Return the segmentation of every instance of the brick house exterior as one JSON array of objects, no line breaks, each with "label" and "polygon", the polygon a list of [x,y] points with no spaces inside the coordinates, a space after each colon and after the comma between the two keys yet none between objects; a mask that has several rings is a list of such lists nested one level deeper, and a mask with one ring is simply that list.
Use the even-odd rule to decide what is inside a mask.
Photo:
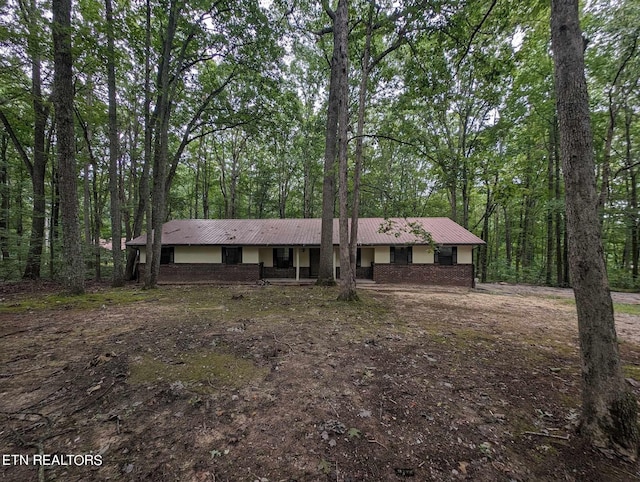
[{"label": "brick house exterior", "polygon": [[[163,224],[162,249],[159,282],[174,282],[209,281],[216,282],[255,282],[261,279],[308,279],[317,276],[319,253],[321,219],[275,219],[271,220],[176,220]],[[403,283],[473,287],[475,272],[472,249],[483,241],[448,218],[361,218],[359,222],[358,256],[356,274],[359,279],[369,279],[381,283]],[[138,276],[142,276],[146,268],[146,234],[126,243],[128,248],[137,250],[139,255]],[[334,274],[339,278],[339,239],[336,219],[334,226]]]},{"label": "brick house exterior", "polygon": [[373,280],[380,283],[403,283],[452,286],[474,287],[475,272],[473,264],[462,264],[450,266],[444,266],[432,264],[422,265],[404,265],[381,264],[373,266]]}]

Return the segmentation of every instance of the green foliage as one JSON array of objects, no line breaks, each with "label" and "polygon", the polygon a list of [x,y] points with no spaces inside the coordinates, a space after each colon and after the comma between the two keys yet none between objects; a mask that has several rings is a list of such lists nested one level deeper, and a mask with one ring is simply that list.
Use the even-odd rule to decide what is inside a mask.
[{"label": "green foliage", "polygon": [[217,393],[220,386],[227,386],[236,388],[244,386],[253,379],[262,377],[266,375],[267,369],[255,366],[251,361],[217,350],[207,350],[191,353],[172,362],[168,362],[151,356],[145,356],[131,364],[131,372],[129,380],[133,384],[152,384],[160,381],[170,384],[180,383],[186,385],[191,390],[197,393]]},{"label": "green foliage", "polygon": [[[563,284],[564,214],[562,171],[556,178],[554,152],[555,104],[549,41],[549,4],[539,1],[516,5],[497,2],[401,2],[351,2],[350,61],[351,123],[355,132],[358,93],[369,17],[375,27],[371,40],[372,67],[367,86],[360,216],[372,217],[449,216],[487,240],[486,261],[488,279],[540,283],[548,281],[547,260],[552,264],[551,284]],[[320,2],[271,2],[268,7],[254,0],[180,3],[174,44],[169,59],[171,97],[167,147],[173,176],[167,199],[168,217],[319,217],[331,35],[323,34],[329,22]],[[589,47],[586,51],[598,166],[598,188],[602,183],[607,135],[613,113],[608,197],[603,210],[603,231],[611,285],[616,288],[639,289],[633,266],[638,234],[638,140],[640,136],[637,81],[640,68],[637,41],[640,12],[636,3],[627,0],[613,4],[591,1],[582,14]],[[110,236],[107,176],[106,28],[103,2],[80,0],[76,6],[73,28],[76,98],[76,138],[81,222],[87,228],[86,245]],[[117,110],[120,133],[120,175],[124,230],[132,234],[144,171],[146,4],[127,0],[115,4]],[[0,6],[0,41],[4,48],[0,66],[0,108],[28,157],[33,155],[34,113],[30,57],[40,55],[45,103],[50,95],[50,40],[48,4],[36,2],[33,10],[17,0],[9,0]],[[28,168],[3,123],[3,163],[8,169],[1,194],[8,199],[7,224],[0,226],[10,256],[0,263],[0,279],[20,278],[27,254],[33,202]],[[150,113],[158,102],[157,75],[171,1],[150,1]],[[46,198],[47,225],[55,224],[55,141],[48,118]],[[43,252],[43,275],[55,276],[62,262],[58,239]],[[87,248],[85,254],[92,273],[96,271],[94,252]],[[351,139],[350,160],[354,157],[355,139]],[[549,156],[555,169],[549,176]]]},{"label": "green foliage", "polygon": [[321,473],[327,475],[331,474],[332,467],[331,463],[328,461],[324,459],[323,459],[318,463],[317,470]]},{"label": "green foliage", "polygon": [[415,237],[414,243],[427,244],[431,249],[435,249],[435,243],[430,232],[426,231],[420,223],[405,219],[406,226],[402,226],[397,222],[391,219],[385,219],[381,224],[378,230],[379,233],[390,234],[396,238],[400,237],[403,233],[409,234]]},{"label": "green foliage", "polygon": [[51,294],[39,296],[32,294],[22,302],[20,301],[0,307],[0,313],[21,313],[52,309],[61,310],[68,310],[72,309],[85,310],[98,309],[105,308],[111,305],[119,305],[144,301],[152,297],[150,292],[128,289],[115,289],[93,293],[88,293],[78,296],[71,296],[63,294]]}]

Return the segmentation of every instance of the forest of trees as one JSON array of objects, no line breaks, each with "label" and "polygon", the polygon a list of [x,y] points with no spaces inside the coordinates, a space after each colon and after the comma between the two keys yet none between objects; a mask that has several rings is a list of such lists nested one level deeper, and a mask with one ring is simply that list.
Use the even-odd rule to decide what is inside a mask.
[{"label": "forest of trees", "polygon": [[[72,127],[64,132],[75,137],[76,205],[87,276],[99,278],[131,270],[131,259],[113,243],[115,256],[100,247],[113,237],[130,239],[170,218],[215,218],[321,217],[334,20],[325,2],[286,0],[191,1],[177,0],[79,0],[72,4],[71,27],[59,27],[72,38]],[[391,1],[351,0],[348,9],[348,166],[360,169],[360,216],[448,216],[488,242],[477,254],[478,276],[483,280],[519,281],[563,286],[569,284],[564,200],[549,23],[550,6],[545,2],[407,0]],[[55,94],[54,5],[42,0],[6,0],[0,7],[0,279],[60,277],[69,260],[61,239],[68,185],[58,127],[61,101]],[[599,209],[609,279],[615,288],[638,288],[640,139],[640,55],[640,3],[629,0],[610,2],[595,0],[583,4],[582,20],[593,129]]]}]

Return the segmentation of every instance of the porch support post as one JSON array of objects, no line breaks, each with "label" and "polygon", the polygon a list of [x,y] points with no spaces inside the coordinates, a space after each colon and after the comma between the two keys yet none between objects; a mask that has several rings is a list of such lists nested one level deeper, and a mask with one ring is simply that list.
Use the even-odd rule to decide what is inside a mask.
[{"label": "porch support post", "polygon": [[299,281],[300,279],[300,248],[296,247],[295,249],[296,265],[296,281]]},{"label": "porch support post", "polygon": [[332,246],[332,251],[333,269],[333,274],[334,280],[337,279],[336,272],[336,254],[335,247]]}]

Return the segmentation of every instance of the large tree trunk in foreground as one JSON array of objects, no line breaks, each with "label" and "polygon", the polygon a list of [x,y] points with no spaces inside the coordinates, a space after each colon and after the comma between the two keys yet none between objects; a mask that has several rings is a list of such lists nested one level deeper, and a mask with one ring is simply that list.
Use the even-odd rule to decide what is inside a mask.
[{"label": "large tree trunk in foreground", "polygon": [[567,227],[569,247],[569,265],[576,301],[582,362],[582,411],[579,431],[598,447],[611,448],[632,459],[636,459],[640,438],[637,422],[637,402],[627,389],[622,373],[615,328],[613,310],[604,259],[601,229],[598,214],[593,149],[584,61],[584,46],[579,24],[578,0],[552,0],[551,28],[555,67],[555,79],[561,150],[565,178]]},{"label": "large tree trunk in foreground", "polygon": [[54,72],[54,102],[56,118],[56,142],[59,167],[60,204],[62,216],[63,248],[65,267],[63,282],[67,290],[74,294],[84,294],[84,281],[85,273],[78,215],[78,201],[76,180],[75,143],[73,106],[74,96],[72,70],[71,35],[71,0],[53,0],[52,7],[53,18]]},{"label": "large tree trunk in foreground", "polygon": [[[135,212],[132,237],[138,237],[142,232],[143,227],[146,223],[147,234],[146,253],[146,267],[150,266],[152,255],[152,227],[150,201],[150,189],[149,182],[151,161],[152,141],[150,78],[151,21],[151,9],[150,0],[145,1],[145,33],[144,60],[145,64],[143,113],[144,119],[144,154],[143,167],[138,186],[139,191],[138,202]],[[126,272],[125,276],[128,281],[136,276],[136,263],[138,259],[137,250],[129,248],[127,254]],[[147,268],[145,279],[151,274]]]},{"label": "large tree trunk in foreground", "polygon": [[[172,104],[171,99],[171,75],[170,68],[172,56],[172,48],[177,29],[177,22],[180,11],[177,1],[172,0],[163,44],[162,57],[158,67],[158,82],[159,94],[153,117],[158,121],[150,121],[155,128],[155,134],[153,156],[153,186],[151,207],[152,211],[151,219],[152,223],[152,239],[151,250],[147,249],[145,288],[156,288],[160,267],[162,236],[162,226],[165,220],[166,212],[166,192],[165,185],[167,176],[169,129]],[[149,248],[149,233],[146,244]],[[149,252],[152,256],[149,261]]]},{"label": "large tree trunk in foreground", "polygon": [[338,41],[338,76],[337,80],[338,88],[338,140],[339,178],[339,195],[340,217],[339,223],[340,245],[340,291],[338,299],[344,301],[350,301],[357,300],[355,272],[355,265],[351,262],[349,233],[348,186],[348,136],[349,110],[348,101],[349,97],[348,86],[348,8],[346,0],[339,0],[334,23],[334,41]]},{"label": "large tree trunk in foreground", "polygon": [[321,241],[318,277],[317,284],[322,285],[335,285],[333,259],[333,226],[335,195],[335,163],[337,152],[338,120],[339,110],[339,75],[338,71],[339,65],[340,48],[338,34],[335,27],[336,19],[336,13],[325,6],[325,10],[334,23],[333,35],[334,43],[331,64],[327,118],[325,138],[324,167],[322,206]]}]

